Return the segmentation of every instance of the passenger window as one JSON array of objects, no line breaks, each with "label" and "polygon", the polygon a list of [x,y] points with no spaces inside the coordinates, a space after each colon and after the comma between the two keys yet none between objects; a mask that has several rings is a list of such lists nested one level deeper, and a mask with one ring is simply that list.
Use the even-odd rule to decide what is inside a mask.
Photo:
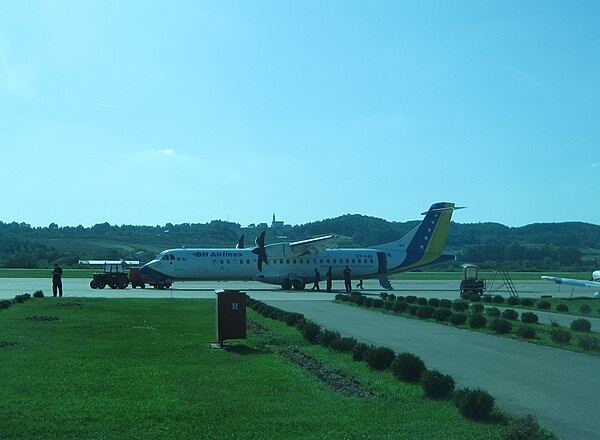
[{"label": "passenger window", "polygon": [[288,259],[286,259],[286,263],[289,264],[290,262],[290,260]]},{"label": "passenger window", "polygon": [[171,260],[175,260],[175,257],[172,255],[170,255],[169,258]]},{"label": "passenger window", "polygon": [[224,264],[224,260],[222,258],[220,261],[220,264]]},{"label": "passenger window", "polygon": [[247,259],[246,262],[248,264],[250,264],[250,259]]},{"label": "passenger window", "polygon": [[328,259],[326,261],[328,265],[330,263],[330,259]]}]

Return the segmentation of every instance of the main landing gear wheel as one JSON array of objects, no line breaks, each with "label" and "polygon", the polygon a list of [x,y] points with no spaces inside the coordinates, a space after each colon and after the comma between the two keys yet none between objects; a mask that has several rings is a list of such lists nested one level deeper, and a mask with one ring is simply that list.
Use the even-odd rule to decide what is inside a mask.
[{"label": "main landing gear wheel", "polygon": [[293,289],[295,290],[299,290],[297,291],[304,290],[305,286],[305,283],[301,280],[294,280],[292,281]]},{"label": "main landing gear wheel", "polygon": [[285,279],[282,283],[281,285],[282,289],[287,290],[291,290],[292,286],[292,281],[288,279]]}]

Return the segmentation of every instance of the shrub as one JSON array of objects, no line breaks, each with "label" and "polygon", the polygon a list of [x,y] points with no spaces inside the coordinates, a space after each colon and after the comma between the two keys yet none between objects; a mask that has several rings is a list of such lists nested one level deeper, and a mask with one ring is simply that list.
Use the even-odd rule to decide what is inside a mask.
[{"label": "shrub", "polygon": [[427,305],[428,301],[427,298],[422,297],[418,297],[416,303],[417,301],[417,304],[422,306]]},{"label": "shrub", "polygon": [[453,304],[453,309],[457,311],[458,312],[463,312],[467,310],[469,305],[467,302],[463,301],[455,301]]},{"label": "shrub", "polygon": [[421,307],[415,304],[410,304],[407,308],[408,313],[412,316],[416,316],[418,309]]},{"label": "shrub", "polygon": [[14,302],[17,303],[24,303],[26,300],[24,296],[22,295],[16,295],[14,298]]},{"label": "shrub", "polygon": [[381,299],[383,300],[387,300],[388,297],[388,293],[386,292],[382,292],[379,294]]},{"label": "shrub", "polygon": [[577,345],[581,348],[587,351],[596,351],[600,349],[600,340],[595,337],[587,335],[582,336],[577,336]]},{"label": "shrub", "polygon": [[477,302],[481,301],[481,296],[479,295],[480,294],[474,293],[469,296],[469,300],[473,302]]},{"label": "shrub", "polygon": [[329,347],[335,351],[344,352],[348,352],[353,351],[354,347],[356,346],[357,342],[355,338],[347,337],[343,337],[341,338],[332,340]]},{"label": "shrub", "polygon": [[371,297],[364,297],[362,306],[363,305],[367,307],[371,307],[372,305],[372,301],[373,301]]},{"label": "shrub", "polygon": [[579,332],[590,332],[591,330],[591,322],[583,318],[581,318],[573,321],[570,325],[571,330]]},{"label": "shrub", "polygon": [[521,314],[521,320],[523,323],[530,324],[534,324],[538,322],[539,320],[538,316],[534,313],[532,312],[525,312]]},{"label": "shrub", "polygon": [[392,307],[392,310],[395,312],[400,313],[404,313],[407,309],[409,307],[409,303],[408,303],[405,301],[395,301]]},{"label": "shrub", "polygon": [[320,332],[320,326],[310,321],[304,321],[300,327],[300,331],[302,335],[308,342],[313,343],[317,343],[317,338]]},{"label": "shrub", "polygon": [[519,299],[516,297],[514,297],[512,296],[508,298],[507,301],[508,304],[514,306],[519,304]]},{"label": "shrub", "polygon": [[549,310],[551,307],[551,303],[547,301],[539,301],[536,306],[537,306],[538,309],[545,310]]},{"label": "shrub", "polygon": [[487,303],[492,303],[493,300],[491,296],[487,295],[482,295],[481,297],[481,301]]},{"label": "shrub", "polygon": [[293,326],[298,325],[296,324],[301,321],[305,318],[302,314],[298,313],[287,313],[284,317],[284,319],[285,323],[289,326]]},{"label": "shrub", "polygon": [[518,319],[518,312],[517,312],[513,309],[505,309],[502,313],[502,317],[505,319],[514,321]]},{"label": "shrub", "polygon": [[505,298],[500,295],[495,295],[493,298],[493,302],[496,304],[501,304],[505,302]]},{"label": "shrub", "polygon": [[499,309],[495,307],[489,307],[485,309],[487,315],[491,316],[492,317],[500,317],[501,315],[501,313]]},{"label": "shrub", "polygon": [[436,370],[427,370],[422,375],[421,381],[423,388],[425,398],[432,399],[445,399],[451,396],[455,386],[455,381],[451,376],[443,374]]},{"label": "shrub", "polygon": [[571,339],[571,334],[568,330],[560,328],[556,328],[551,331],[550,335],[552,340],[553,341],[560,344],[567,344]]},{"label": "shrub", "polygon": [[395,303],[394,301],[386,300],[383,303],[383,308],[386,310],[392,310],[393,307]]},{"label": "shrub", "polygon": [[398,355],[391,364],[391,368],[394,375],[401,381],[415,383],[419,381],[426,368],[422,359],[415,355],[407,352],[405,352]]},{"label": "shrub", "polygon": [[384,370],[389,368],[395,357],[394,351],[386,347],[369,347],[364,353],[364,359],[368,365],[377,370]]},{"label": "shrub", "polygon": [[394,301],[398,299],[400,297],[396,297],[396,295],[394,294],[388,294],[387,299],[390,301]]},{"label": "shrub", "polygon": [[433,314],[434,319],[439,322],[443,322],[448,321],[448,320],[452,314],[451,310],[447,308],[442,308],[440,307],[435,310]]},{"label": "shrub", "polygon": [[33,297],[36,298],[43,298],[44,296],[44,294],[42,290],[36,290],[38,291],[34,292]]},{"label": "shrub", "polygon": [[535,327],[528,325],[522,325],[517,329],[517,333],[521,338],[531,339],[535,338],[537,333]]},{"label": "shrub", "polygon": [[564,304],[560,304],[556,305],[556,311],[563,312],[568,312],[569,310],[568,306]]},{"label": "shrub", "polygon": [[503,319],[493,319],[490,323],[490,328],[499,334],[506,334],[512,331],[512,325],[510,321]]},{"label": "shrub", "polygon": [[504,440],[550,440],[553,436],[546,435],[540,428],[534,416],[528,414],[526,417],[514,420],[508,426],[503,437]]},{"label": "shrub", "polygon": [[580,314],[581,313],[585,315],[590,314],[592,310],[591,311],[591,307],[587,304],[584,304],[579,307]]},{"label": "shrub", "polygon": [[372,302],[371,306],[375,308],[382,308],[383,306],[383,300],[381,299],[374,298],[373,300],[372,298]]},{"label": "shrub", "polygon": [[326,348],[330,346],[332,342],[336,339],[341,339],[341,337],[340,333],[329,330],[323,330],[325,331],[320,331],[317,335],[316,339],[318,344]]},{"label": "shrub", "polygon": [[483,313],[485,309],[484,305],[480,303],[475,303],[477,304],[472,304],[470,307],[472,312],[475,313]]},{"label": "shrub", "polygon": [[440,300],[436,298],[430,298],[428,301],[428,305],[435,307],[438,307],[440,303]]},{"label": "shrub", "polygon": [[347,301],[351,298],[348,295],[339,293],[335,295],[335,300],[338,301]]},{"label": "shrub", "polygon": [[432,306],[425,305],[420,307],[419,307],[417,311],[417,317],[421,318],[422,319],[427,319],[431,318],[435,310]]},{"label": "shrub", "polygon": [[440,307],[447,308],[451,308],[452,306],[452,301],[451,301],[447,299],[441,299],[439,305]]},{"label": "shrub", "polygon": [[415,303],[417,301],[417,297],[413,295],[408,295],[410,296],[406,296],[405,301],[411,304]]},{"label": "shrub", "polygon": [[487,392],[478,388],[473,389],[468,388],[455,391],[453,400],[459,411],[464,416],[473,420],[483,420],[488,418],[494,406],[494,398]]},{"label": "shrub", "polygon": [[481,328],[485,326],[487,322],[486,318],[481,314],[472,314],[468,319],[468,323],[470,327],[474,329]]},{"label": "shrub", "polygon": [[9,308],[12,304],[12,301],[10,300],[0,300],[0,309],[5,309]]},{"label": "shrub", "polygon": [[365,302],[365,297],[361,295],[353,295],[352,297],[354,298],[353,301],[354,302],[358,305],[363,305]]},{"label": "shrub", "polygon": [[452,313],[450,316],[449,320],[452,325],[464,325],[467,320],[467,315],[463,313]]},{"label": "shrub", "polygon": [[522,306],[531,307],[534,305],[534,301],[530,298],[522,298],[524,299],[520,299],[520,303]]},{"label": "shrub", "polygon": [[357,343],[353,349],[353,360],[356,361],[360,361],[364,360],[364,356],[365,352],[369,349],[368,345],[364,343]]}]

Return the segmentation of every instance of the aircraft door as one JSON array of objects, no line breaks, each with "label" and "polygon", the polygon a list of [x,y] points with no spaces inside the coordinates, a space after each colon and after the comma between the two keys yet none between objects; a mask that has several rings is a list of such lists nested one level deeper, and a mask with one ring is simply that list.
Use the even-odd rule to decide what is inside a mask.
[{"label": "aircraft door", "polygon": [[387,272],[387,258],[385,253],[383,252],[379,252],[377,253],[378,261],[378,274],[386,274]]}]

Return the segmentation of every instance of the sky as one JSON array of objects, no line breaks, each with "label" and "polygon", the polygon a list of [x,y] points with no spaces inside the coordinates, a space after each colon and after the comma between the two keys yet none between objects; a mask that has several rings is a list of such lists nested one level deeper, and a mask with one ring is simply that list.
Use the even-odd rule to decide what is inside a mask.
[{"label": "sky", "polygon": [[0,10],[0,222],[23,222],[36,226],[87,226],[107,222],[114,225],[157,225],[228,220],[243,225],[271,221],[273,213],[288,224],[301,224],[347,214],[361,214],[401,222],[417,219],[433,202],[448,201],[469,208],[456,212],[452,220],[462,223],[497,222],[513,227],[542,222],[577,221],[600,224],[600,207],[596,206],[600,172],[600,1],[524,1],[247,1],[59,1],[2,0]]}]

